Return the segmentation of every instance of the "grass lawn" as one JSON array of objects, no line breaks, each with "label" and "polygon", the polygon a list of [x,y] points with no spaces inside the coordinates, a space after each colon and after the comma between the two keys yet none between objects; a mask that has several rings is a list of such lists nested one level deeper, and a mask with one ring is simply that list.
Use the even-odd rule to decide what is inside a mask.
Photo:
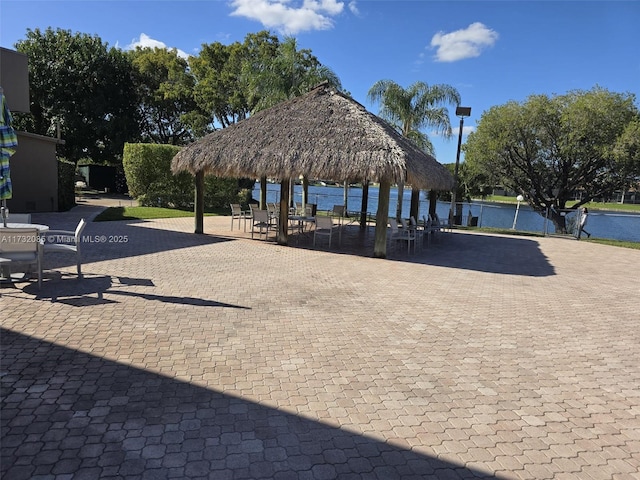
[{"label": "grass lawn", "polygon": [[[488,227],[481,227],[479,228],[475,227],[455,226],[456,229],[475,231],[518,236],[539,237],[544,237],[545,235],[539,232],[520,231],[516,231],[509,229],[504,229]],[[580,242],[589,242],[634,249],[640,249],[640,242],[635,242],[609,239],[595,238],[582,238]]]},{"label": "grass lawn", "polygon": [[[188,211],[175,209],[154,207],[110,207],[98,215],[94,221],[110,221],[133,220],[157,219],[164,218],[194,217],[194,211]],[[205,213],[205,216],[220,215],[228,214],[227,209],[221,211]]]}]

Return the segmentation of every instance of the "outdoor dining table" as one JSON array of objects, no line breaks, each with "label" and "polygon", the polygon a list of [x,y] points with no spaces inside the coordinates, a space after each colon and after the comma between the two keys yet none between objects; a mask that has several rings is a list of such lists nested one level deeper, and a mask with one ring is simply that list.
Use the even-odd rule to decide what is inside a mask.
[{"label": "outdoor dining table", "polygon": [[[25,274],[16,275],[12,275],[10,267],[11,262],[4,259],[0,259],[0,283],[11,283],[15,281],[24,279]],[[22,229],[26,228],[33,229],[33,228],[37,229],[39,235],[46,233],[49,229],[49,225],[28,223],[7,223],[6,228],[1,221],[0,224],[0,229],[4,229],[8,230],[13,228],[18,229]]]},{"label": "outdoor dining table", "polygon": [[299,234],[305,234],[309,232],[311,228],[311,225],[315,225],[315,217],[310,216],[296,215],[289,215],[288,220],[289,218],[290,225],[296,229]]},{"label": "outdoor dining table", "polygon": [[3,223],[0,222],[0,229],[4,228],[33,228],[37,229],[39,233],[44,233],[49,230],[49,226],[44,224],[22,223],[13,223],[9,222],[5,227]]}]

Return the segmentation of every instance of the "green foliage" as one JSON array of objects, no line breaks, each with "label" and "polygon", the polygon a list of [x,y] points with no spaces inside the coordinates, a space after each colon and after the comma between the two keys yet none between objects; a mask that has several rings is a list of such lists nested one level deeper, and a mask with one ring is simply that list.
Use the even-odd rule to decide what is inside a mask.
[{"label": "green foliage", "polygon": [[[435,154],[433,146],[428,136],[420,130],[426,127],[432,127],[446,136],[451,136],[451,127],[446,104],[460,104],[460,93],[453,87],[445,84],[437,85],[429,85],[423,82],[416,82],[406,89],[391,80],[380,80],[373,85],[368,92],[368,99],[373,103],[380,102],[380,116],[386,120],[402,135],[410,139],[420,148],[431,155]],[[403,185],[399,185],[396,216],[400,221],[402,217],[403,191]],[[414,189],[412,193],[412,208],[411,215],[416,217],[419,191]]]},{"label": "green foliage", "polygon": [[140,144],[128,144],[124,145],[123,165],[129,190],[129,195],[137,199],[142,206],[170,207],[179,208],[187,208],[193,203],[193,177],[188,173],[184,172],[174,176],[171,172],[171,160],[179,150],[179,147],[170,145]]},{"label": "green foliage", "polygon": [[570,208],[576,208],[595,198],[606,197],[625,184],[627,180],[614,155],[614,146],[632,120],[637,119],[638,113],[633,95],[615,93],[599,87],[587,91],[575,91],[559,96],[534,95],[522,103],[512,101],[484,112],[476,129],[469,137],[465,147],[465,161],[471,170],[494,184],[501,184],[512,190],[522,193],[533,208],[541,212],[549,211],[558,231],[565,231],[564,218],[559,212],[573,199],[576,192],[581,192],[580,199]]},{"label": "green foliage", "polygon": [[276,43],[276,49],[273,56],[268,57],[260,56],[243,64],[243,75],[247,81],[249,102],[253,112],[265,109],[285,100],[304,94],[322,82],[327,81],[338,89],[342,88],[338,76],[329,68],[321,64],[309,49],[298,49],[296,40],[292,37],[287,37],[280,43]]},{"label": "green foliage", "polygon": [[131,80],[131,65],[122,51],[104,44],[99,37],[79,33],[73,34],[67,30],[49,28],[44,32],[39,29],[27,30],[27,38],[16,43],[16,50],[29,56],[29,71],[31,110],[30,114],[17,115],[16,126],[23,130],[42,135],[55,136],[58,124],[65,144],[58,147],[62,156],[75,163],[83,157],[89,157],[98,162],[118,162],[125,142],[137,139],[138,135],[137,107],[138,99]]},{"label": "green foliage", "polygon": [[640,119],[636,118],[629,123],[622,134],[618,138],[614,147],[613,154],[614,158],[621,173],[625,187],[634,187],[638,188],[640,185]]},{"label": "green foliage", "polygon": [[186,60],[178,56],[177,51],[163,48],[139,48],[127,54],[132,63],[134,73],[133,78],[139,97],[139,109],[143,141],[164,144],[183,145],[194,139],[194,134],[204,134],[210,118],[197,107],[193,93],[195,79]]},{"label": "green foliage", "polygon": [[58,159],[58,211],[66,211],[72,208],[76,205],[75,198],[75,166],[74,164],[63,159]]},{"label": "green foliage", "polygon": [[[137,199],[141,206],[148,206],[184,209],[192,209],[194,202],[194,177],[185,171],[175,175],[171,171],[171,161],[180,148],[172,145],[144,144],[126,144],[124,149],[123,164],[130,196]],[[209,210],[226,207],[231,203],[241,202],[246,203],[246,192],[239,192],[239,183],[237,179],[226,179],[209,176],[205,178],[205,209]]]},{"label": "green foliage", "polygon": [[403,135],[411,139],[421,148],[428,153],[434,154],[433,147],[427,135],[420,130],[426,127],[433,127],[438,132],[448,137],[452,135],[447,104],[457,105],[461,102],[459,93],[454,87],[444,84],[429,85],[423,82],[416,82],[406,89],[391,80],[380,80],[371,87],[368,93],[368,99],[373,103],[380,103],[380,116],[388,121]]}]

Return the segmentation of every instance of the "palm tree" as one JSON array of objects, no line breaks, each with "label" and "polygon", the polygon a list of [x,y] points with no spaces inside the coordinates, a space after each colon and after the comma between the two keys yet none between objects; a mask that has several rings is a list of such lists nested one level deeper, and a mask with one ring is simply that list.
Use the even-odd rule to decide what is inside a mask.
[{"label": "palm tree", "polygon": [[253,105],[253,113],[270,107],[280,102],[306,93],[322,82],[327,81],[338,89],[342,88],[338,76],[329,68],[321,64],[315,56],[307,49],[298,50],[296,38],[286,37],[278,46],[276,56],[258,65],[251,65],[247,71],[249,89]]},{"label": "palm tree", "polygon": [[[413,141],[416,145],[427,153],[434,155],[434,148],[428,136],[420,130],[428,126],[434,128],[437,134],[441,134],[448,138],[452,133],[447,104],[459,105],[461,100],[459,92],[452,86],[444,84],[429,85],[419,81],[413,84],[406,89],[391,80],[380,80],[371,87],[368,93],[368,98],[371,103],[380,102],[380,116],[389,122],[399,133]],[[402,208],[404,185],[401,181],[398,185],[398,200],[396,214],[399,221],[402,216]],[[411,209],[411,215],[417,216],[419,190],[414,188],[412,192]]]}]

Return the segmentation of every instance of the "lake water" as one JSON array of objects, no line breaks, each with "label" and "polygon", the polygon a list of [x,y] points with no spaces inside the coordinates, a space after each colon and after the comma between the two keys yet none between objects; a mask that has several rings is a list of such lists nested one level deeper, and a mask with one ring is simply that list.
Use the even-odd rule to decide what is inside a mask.
[{"label": "lake water", "polygon": [[[640,214],[609,211],[591,211],[589,215],[588,222],[585,228],[593,237],[640,242]],[[463,207],[463,223],[465,224],[468,216],[478,217],[478,226],[508,229],[512,227],[517,205],[482,202],[474,202],[470,204],[465,203]],[[309,186],[309,203],[316,203],[318,210],[331,210],[333,205],[344,205],[344,189],[340,187],[326,186]],[[556,232],[552,223],[523,203],[519,210],[515,230],[554,233]],[[347,207],[348,211],[359,211],[361,206],[362,188],[352,187],[348,189]],[[378,186],[369,186],[368,211],[375,214],[378,206]],[[278,202],[280,197],[280,184],[267,184],[267,202]],[[438,202],[436,210],[440,218],[448,218],[451,203]],[[420,199],[419,215],[427,214],[429,203],[427,193],[421,190]],[[392,188],[390,192],[389,215],[395,216],[397,197],[397,188]],[[411,190],[405,189],[403,199],[403,215],[407,215],[410,209]],[[302,185],[294,185],[294,201],[302,202]],[[257,182],[253,191],[253,198],[258,199],[260,195],[260,186]],[[575,213],[566,214],[569,222]]]}]

